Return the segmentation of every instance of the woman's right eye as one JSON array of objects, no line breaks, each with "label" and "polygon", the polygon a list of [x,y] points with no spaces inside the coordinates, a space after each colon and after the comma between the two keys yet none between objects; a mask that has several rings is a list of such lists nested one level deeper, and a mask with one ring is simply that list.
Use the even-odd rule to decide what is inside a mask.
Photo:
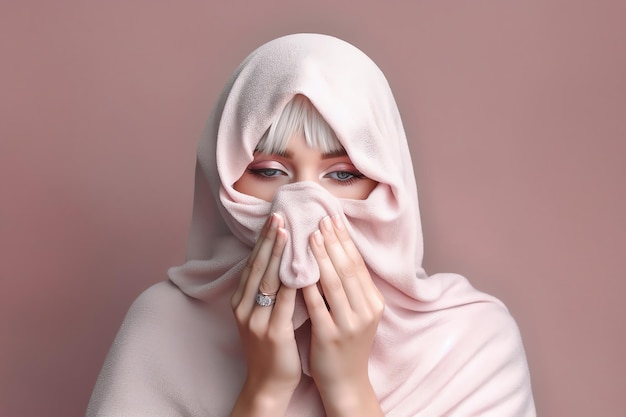
[{"label": "woman's right eye", "polygon": [[278,169],[270,168],[254,168],[256,169],[249,168],[248,171],[252,173],[252,174],[262,178],[270,178],[283,175],[288,175],[283,171]]}]

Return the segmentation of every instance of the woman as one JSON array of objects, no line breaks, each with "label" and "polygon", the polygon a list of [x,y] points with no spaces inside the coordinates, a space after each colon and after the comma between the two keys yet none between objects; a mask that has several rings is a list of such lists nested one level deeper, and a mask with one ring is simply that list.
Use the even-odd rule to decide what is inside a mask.
[{"label": "woman", "polygon": [[383,74],[366,55],[343,41],[325,35],[299,34],[276,39],[255,50],[240,66],[223,91],[199,145],[193,214],[186,263],[169,271],[169,279],[150,288],[134,302],[108,356],[88,408],[89,416],[535,416],[526,360],[516,324],[499,300],[474,290],[463,277],[453,274],[426,275],[421,266],[423,248],[415,182],[405,135],[395,101]]}]

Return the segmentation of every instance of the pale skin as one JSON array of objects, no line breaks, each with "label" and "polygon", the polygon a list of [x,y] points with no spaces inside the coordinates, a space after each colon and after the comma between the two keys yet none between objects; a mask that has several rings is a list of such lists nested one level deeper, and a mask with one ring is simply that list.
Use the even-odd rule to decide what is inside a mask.
[{"label": "pale skin", "polygon": [[[320,270],[320,283],[302,289],[311,322],[311,345],[309,363],[312,376],[322,399],[327,417],[349,416],[378,417],[383,415],[368,375],[368,359],[376,331],[384,309],[384,299],[374,284],[362,258],[339,216],[327,217],[320,221],[319,229],[310,236],[309,243]],[[279,214],[272,214],[266,223],[243,271],[240,283],[231,300],[247,362],[247,377],[230,417],[248,416],[284,416],[289,402],[302,376],[302,367],[297,349],[292,321],[297,290],[281,286],[278,275],[279,262],[289,234]],[[270,201],[280,186],[297,181],[315,181],[334,195],[341,198],[365,199],[378,183],[361,175],[346,155],[324,155],[316,149],[308,148],[302,136],[292,136],[283,155],[255,154],[254,160],[234,186],[235,190]],[[258,306],[254,298],[259,291],[277,294],[275,304],[269,307]]]}]

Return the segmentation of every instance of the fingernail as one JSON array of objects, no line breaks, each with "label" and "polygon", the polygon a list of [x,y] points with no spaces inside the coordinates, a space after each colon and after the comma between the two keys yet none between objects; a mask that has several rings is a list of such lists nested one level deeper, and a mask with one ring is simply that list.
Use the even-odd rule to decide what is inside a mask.
[{"label": "fingernail", "polygon": [[334,222],[335,226],[338,230],[342,230],[344,227],[343,221],[342,220],[339,214],[336,214],[332,216],[333,224]]},{"label": "fingernail", "polygon": [[276,229],[278,225],[278,223],[279,217],[277,213],[272,213],[271,217],[271,221],[270,226],[271,224],[271,229]]},{"label": "fingernail", "polygon": [[332,227],[330,217],[327,216],[323,218],[321,224],[322,222],[322,227],[327,231],[332,231]]},{"label": "fingernail", "polygon": [[313,235],[314,241],[319,245],[323,245],[323,238],[320,231],[318,230],[316,230]]}]

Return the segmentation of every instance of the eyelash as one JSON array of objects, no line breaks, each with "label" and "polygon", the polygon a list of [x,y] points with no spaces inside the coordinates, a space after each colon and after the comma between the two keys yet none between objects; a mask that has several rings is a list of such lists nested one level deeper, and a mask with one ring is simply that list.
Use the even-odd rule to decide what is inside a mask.
[{"label": "eyelash", "polygon": [[[248,168],[248,171],[253,175],[260,179],[265,180],[271,180],[281,175],[287,175],[282,170],[271,168],[264,168],[254,169]],[[270,173],[274,173],[274,175],[267,175]],[[279,174],[276,173],[281,173]]]},{"label": "eyelash", "polygon": [[[352,185],[361,179],[364,179],[365,177],[363,174],[357,171],[334,171],[325,175],[324,177],[329,178],[338,184],[343,186],[347,186]],[[343,180],[331,177],[332,174],[347,174],[352,177]]]}]

